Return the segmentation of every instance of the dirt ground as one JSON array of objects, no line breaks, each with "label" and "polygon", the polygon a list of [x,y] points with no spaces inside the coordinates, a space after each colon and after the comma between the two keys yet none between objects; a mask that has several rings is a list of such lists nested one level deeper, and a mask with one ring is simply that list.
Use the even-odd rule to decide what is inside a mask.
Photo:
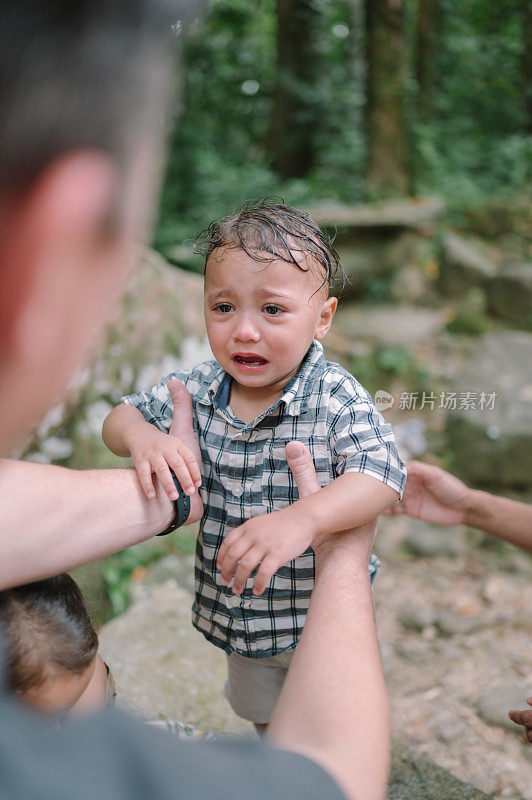
[{"label": "dirt ground", "polygon": [[383,565],[374,584],[378,629],[390,696],[394,734],[456,775],[501,799],[532,800],[532,745],[524,743],[517,728],[508,729],[506,696],[522,697],[521,707],[526,707],[525,697],[532,695],[532,609],[530,583],[532,576],[532,558],[516,549],[461,529],[430,528],[431,553],[419,556],[417,538],[412,536],[412,520],[396,517],[381,520],[376,546]]}]

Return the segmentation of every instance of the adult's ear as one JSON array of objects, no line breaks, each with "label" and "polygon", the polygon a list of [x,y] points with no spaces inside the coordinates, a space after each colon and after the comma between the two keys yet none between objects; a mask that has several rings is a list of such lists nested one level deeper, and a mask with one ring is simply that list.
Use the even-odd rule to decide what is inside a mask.
[{"label": "adult's ear", "polygon": [[329,331],[338,303],[337,298],[333,297],[329,297],[324,303],[323,302],[314,337],[318,340],[322,340]]},{"label": "adult's ear", "polygon": [[61,316],[74,283],[78,280],[80,271],[86,270],[91,256],[101,244],[106,220],[114,201],[117,187],[117,172],[111,159],[103,153],[86,150],[66,154],[51,164],[25,190],[5,194],[0,209],[0,353],[9,357],[39,356],[39,352],[50,348],[61,327]]}]

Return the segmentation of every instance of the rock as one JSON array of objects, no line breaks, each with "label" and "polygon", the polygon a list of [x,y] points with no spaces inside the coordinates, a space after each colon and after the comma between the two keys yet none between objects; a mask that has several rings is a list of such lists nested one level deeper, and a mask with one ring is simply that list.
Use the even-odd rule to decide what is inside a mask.
[{"label": "rock", "polygon": [[226,674],[226,658],[224,652],[207,642],[203,636],[193,628],[190,620],[192,596],[170,580],[153,588],[147,596],[135,603],[121,616],[106,624],[100,633],[100,651],[110,665],[116,680],[119,705],[130,709],[147,719],[170,719],[188,723],[199,729],[218,733],[251,732],[252,726],[235,716],[226,700],[223,691]]},{"label": "rock", "polygon": [[471,633],[484,627],[486,623],[485,619],[479,615],[462,615],[449,609],[445,609],[439,612],[436,622],[436,625],[441,634],[445,636],[464,635]]},{"label": "rock", "polygon": [[496,275],[497,269],[495,264],[480,248],[478,244],[464,239],[454,234],[447,234],[442,241],[440,261],[440,276],[439,283],[443,292],[450,296],[460,295],[464,290],[470,287],[487,285],[488,281]]},{"label": "rock", "polygon": [[398,618],[405,629],[410,630],[420,631],[434,624],[436,616],[433,610],[426,605],[420,605],[411,601],[407,601],[400,605],[398,611]]},{"label": "rock", "polygon": [[435,197],[420,197],[416,198],[405,198],[351,206],[329,203],[317,204],[305,209],[319,225],[325,227],[335,227],[341,231],[356,231],[361,229],[404,228],[418,228],[439,218],[445,209],[443,199]]},{"label": "rock", "polygon": [[335,327],[338,332],[355,341],[366,340],[385,345],[410,347],[415,349],[432,340],[442,333],[444,326],[442,314],[437,311],[422,309],[411,306],[380,306],[363,308],[351,305],[346,305],[338,311],[335,317]]},{"label": "rock", "polygon": [[453,776],[446,770],[440,767],[426,757],[414,752],[401,743],[396,741],[393,750],[389,789],[389,800],[489,800],[489,795],[469,784],[464,783]]},{"label": "rock", "polygon": [[442,556],[454,558],[464,555],[467,551],[467,543],[461,528],[445,528],[433,525],[419,520],[411,519],[409,523],[409,530],[403,542],[405,548],[413,555],[430,558]]},{"label": "rock", "polygon": [[174,554],[170,554],[160,559],[148,567],[142,581],[138,581],[132,584],[131,589],[131,597],[133,601],[139,600],[151,593],[154,587],[169,580],[173,580],[180,586],[187,591],[193,594],[194,590],[194,564],[195,560],[194,556],[178,556]]},{"label": "rock", "polygon": [[514,322],[532,327],[532,263],[527,263],[507,268],[489,282],[487,287],[490,309],[495,315]]},{"label": "rock", "polygon": [[466,481],[491,486],[528,487],[532,471],[532,333],[503,331],[484,335],[477,340],[464,364],[453,382],[454,402],[449,402],[446,421],[447,446],[453,455],[455,469]]},{"label": "rock", "polygon": [[511,721],[508,717],[509,710],[516,710],[528,708],[526,702],[526,698],[532,695],[532,685],[503,685],[490,690],[481,696],[477,703],[477,708],[479,716],[488,724],[505,728],[514,732],[523,731],[522,727]]},{"label": "rock", "polygon": [[456,740],[464,733],[465,729],[464,723],[461,720],[450,717],[452,718],[443,719],[435,723],[434,727],[434,731],[438,739],[445,744]]},{"label": "rock", "polygon": [[432,268],[433,258],[426,252],[430,242],[418,233],[410,232],[394,232],[378,229],[372,236],[368,233],[357,235],[354,241],[342,242],[341,233],[337,246],[341,264],[349,280],[339,291],[342,298],[352,295],[366,297],[374,303],[379,301],[379,293],[383,298],[402,303],[415,303],[429,296],[433,282]]}]

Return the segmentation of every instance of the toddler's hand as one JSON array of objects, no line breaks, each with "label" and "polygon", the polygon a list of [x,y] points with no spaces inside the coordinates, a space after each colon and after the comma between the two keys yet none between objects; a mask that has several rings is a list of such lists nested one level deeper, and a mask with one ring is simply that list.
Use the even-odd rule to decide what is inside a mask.
[{"label": "toddler's hand", "polygon": [[[222,572],[222,579],[229,585],[238,561],[240,561],[233,585],[233,591],[236,595],[241,593],[250,574],[262,559],[263,562],[255,577],[254,594],[259,595],[263,593],[272,576],[277,569],[302,553],[309,547],[312,541],[312,533],[308,525],[301,528],[296,524],[291,524],[289,519],[285,521],[289,508],[271,515],[262,516],[248,522],[231,532],[225,540],[219,552],[217,565]],[[300,442],[294,441],[287,444],[285,450],[287,461],[297,486],[300,498],[309,496],[321,488],[317,478],[312,458],[307,448]]]},{"label": "toddler's hand", "polygon": [[176,500],[178,495],[170,471],[170,467],[174,472],[186,494],[193,495],[197,487],[201,486],[201,477],[198,463],[190,448],[178,437],[164,433],[151,425],[142,423],[130,429],[128,436],[128,443],[135,468],[138,474],[141,485],[147,497],[151,498],[155,497],[155,489],[152,476],[155,472],[170,500]]},{"label": "toddler's hand", "polygon": [[313,532],[307,519],[302,517],[290,507],[283,510],[251,519],[232,531],[224,540],[220,548],[217,561],[218,568],[221,572],[224,584],[229,586],[234,572],[233,594],[241,594],[251,573],[260,564],[254,580],[253,595],[259,595],[264,592],[272,576],[278,569],[306,551],[313,541]]}]

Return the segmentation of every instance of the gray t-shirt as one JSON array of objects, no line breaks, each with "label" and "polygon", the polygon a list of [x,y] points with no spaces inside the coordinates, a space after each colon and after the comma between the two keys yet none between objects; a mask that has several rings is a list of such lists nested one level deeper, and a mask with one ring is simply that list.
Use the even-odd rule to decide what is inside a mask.
[{"label": "gray t-shirt", "polygon": [[346,800],[333,780],[315,763],[301,756],[269,748],[258,742],[243,740],[214,741],[209,743],[179,741],[162,731],[151,729],[116,711],[110,711],[75,721],[63,727],[46,725],[39,717],[23,707],[7,694],[0,676],[0,800],[214,800]]}]

